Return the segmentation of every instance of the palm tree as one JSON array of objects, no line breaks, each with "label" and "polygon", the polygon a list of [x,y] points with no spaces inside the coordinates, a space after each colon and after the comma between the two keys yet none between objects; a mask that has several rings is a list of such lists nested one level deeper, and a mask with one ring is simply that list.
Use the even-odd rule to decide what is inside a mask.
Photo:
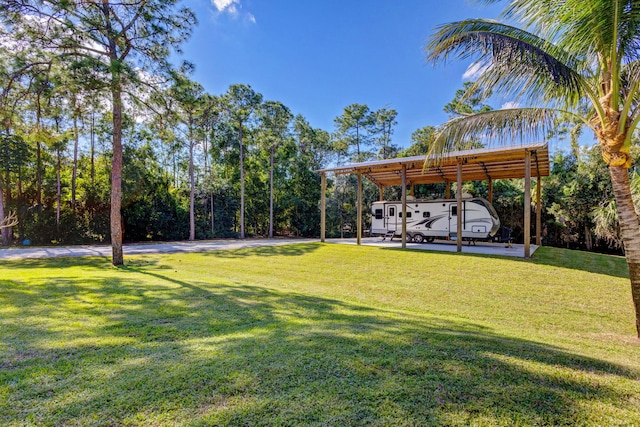
[{"label": "palm tree", "polygon": [[[429,154],[440,154],[456,147],[456,142],[482,137],[489,142],[501,144],[511,140],[544,136],[553,126],[556,119],[571,117],[592,130],[600,145],[603,159],[607,164],[613,186],[636,314],[636,328],[640,339],[640,226],[631,195],[629,171],[632,161],[630,150],[632,136],[640,121],[640,0],[511,0],[502,15],[507,21],[521,23],[520,27],[491,20],[473,19],[441,25],[430,38],[426,49],[428,61],[436,63],[452,58],[473,59],[481,74],[468,91],[473,94],[477,90],[502,94],[531,107],[491,111],[452,119],[443,126]],[[498,0],[483,0],[495,4]]]}]

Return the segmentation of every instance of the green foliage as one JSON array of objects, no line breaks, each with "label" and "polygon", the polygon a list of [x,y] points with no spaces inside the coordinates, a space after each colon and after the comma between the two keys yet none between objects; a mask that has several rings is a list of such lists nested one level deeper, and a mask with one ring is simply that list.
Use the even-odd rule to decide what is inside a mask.
[{"label": "green foliage", "polygon": [[337,136],[337,151],[343,152],[352,162],[360,162],[365,161],[371,158],[372,154],[369,150],[372,143],[372,132],[375,122],[375,117],[367,105],[359,104],[352,104],[344,108],[343,114],[334,119]]},{"label": "green foliage", "polygon": [[598,147],[584,150],[581,154],[582,161],[578,162],[574,156],[557,153],[553,160],[553,174],[545,181],[544,188],[545,205],[551,217],[546,224],[548,243],[557,246],[578,247],[590,250],[596,248],[600,250],[615,249],[619,246],[611,241],[595,241],[594,230],[596,226],[593,215],[593,209],[607,204],[609,200],[613,197],[612,186]]},{"label": "green foliage", "polygon": [[149,167],[153,164],[153,154],[150,146],[144,146],[140,148],[127,147],[124,154],[123,187],[123,211],[125,239],[129,241],[158,240],[176,240],[185,239],[188,235],[188,212],[180,204],[180,199],[174,195],[170,187],[170,180],[165,172],[156,167]]},{"label": "green foliage", "polygon": [[392,144],[392,136],[394,131],[394,127],[397,123],[396,119],[398,112],[393,109],[382,108],[373,112],[375,123],[374,122],[376,136],[374,138],[374,143],[379,149],[377,156],[380,159],[395,158],[398,151],[398,147]]},{"label": "green foliage", "polygon": [[432,126],[425,126],[414,131],[411,135],[411,145],[401,153],[401,157],[419,156],[422,155],[426,156],[435,138],[436,128]]},{"label": "green foliage", "polygon": [[462,88],[457,90],[454,99],[444,106],[444,111],[452,117],[462,116],[467,115],[490,111],[494,108],[483,103],[484,101],[490,94],[481,93],[478,87],[474,86],[473,82],[469,81],[464,83]]}]

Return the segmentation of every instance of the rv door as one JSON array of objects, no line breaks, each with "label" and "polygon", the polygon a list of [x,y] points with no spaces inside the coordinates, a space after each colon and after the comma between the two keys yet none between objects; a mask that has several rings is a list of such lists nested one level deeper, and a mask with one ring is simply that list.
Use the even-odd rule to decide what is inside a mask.
[{"label": "rv door", "polygon": [[454,236],[457,232],[457,203],[452,203],[450,204],[449,205],[449,234]]},{"label": "rv door", "polygon": [[[456,234],[457,234],[457,214],[458,216],[457,207],[457,203],[451,203],[449,206],[449,230],[450,236]],[[464,233],[466,227],[465,223],[466,217],[465,218],[466,201],[462,201],[462,229]]]},{"label": "rv door", "polygon": [[396,205],[387,204],[385,207],[385,220],[386,224],[385,224],[387,231],[393,231],[397,230],[398,213]]}]

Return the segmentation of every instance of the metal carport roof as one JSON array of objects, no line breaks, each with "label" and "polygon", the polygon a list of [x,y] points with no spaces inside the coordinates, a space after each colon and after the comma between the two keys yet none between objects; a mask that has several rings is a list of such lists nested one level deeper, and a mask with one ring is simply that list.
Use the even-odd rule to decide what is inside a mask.
[{"label": "metal carport roof", "polygon": [[535,177],[549,176],[550,171],[549,152],[547,143],[535,143],[504,147],[450,152],[438,159],[433,157],[427,160],[425,156],[417,156],[382,160],[351,164],[318,170],[319,173],[350,174],[360,173],[378,186],[389,186],[402,185],[402,168],[406,165],[406,179],[408,184],[426,184],[444,182],[455,182],[457,178],[457,166],[461,163],[462,171],[462,181],[489,180],[525,177],[525,157],[529,154],[531,166],[530,176]]}]

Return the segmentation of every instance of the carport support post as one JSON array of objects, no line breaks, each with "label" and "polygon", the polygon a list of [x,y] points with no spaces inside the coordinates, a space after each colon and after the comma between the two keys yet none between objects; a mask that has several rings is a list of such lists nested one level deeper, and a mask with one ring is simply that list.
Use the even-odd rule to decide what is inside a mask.
[{"label": "carport support post", "polygon": [[536,211],[536,245],[541,246],[541,218],[542,214],[541,209],[541,180],[540,176],[537,176],[536,188],[537,192]]},{"label": "carport support post", "polygon": [[320,225],[320,238],[321,242],[325,242],[326,226],[326,173],[323,172],[321,175],[321,204],[320,208],[321,212],[320,213],[321,216],[320,220],[321,224]]},{"label": "carport support post", "polygon": [[490,177],[488,180],[488,200],[491,205],[493,201],[493,181]]},{"label": "carport support post", "polygon": [[358,179],[357,188],[357,245],[361,245],[362,229],[362,176],[361,172],[358,172],[357,179]]},{"label": "carport support post", "polygon": [[531,157],[529,151],[525,151],[525,172],[524,181],[525,186],[524,203],[524,257],[529,260],[530,257],[530,242],[531,212]]},{"label": "carport support post", "polygon": [[406,248],[406,240],[407,242],[406,235],[407,237],[406,228],[407,206],[407,200],[406,177],[406,165],[402,164],[402,179],[401,184],[402,182],[402,248]]},{"label": "carport support post", "polygon": [[450,195],[451,188],[450,183],[447,179],[445,182],[445,199],[450,199],[451,196]]},{"label": "carport support post", "polygon": [[457,211],[457,234],[456,238],[457,248],[457,252],[462,252],[462,215],[463,217],[462,208],[462,165],[460,161],[458,161],[457,168],[457,185],[456,189]]},{"label": "carport support post", "polygon": [[379,201],[383,201],[384,199],[384,187],[382,185],[378,185],[379,193]]}]

